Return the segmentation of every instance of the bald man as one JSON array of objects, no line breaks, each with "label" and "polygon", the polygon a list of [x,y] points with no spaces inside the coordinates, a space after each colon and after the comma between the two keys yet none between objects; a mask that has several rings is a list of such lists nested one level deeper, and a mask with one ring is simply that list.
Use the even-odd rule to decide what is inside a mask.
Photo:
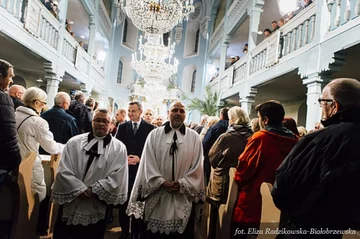
[{"label": "bald man", "polygon": [[19,85],[12,85],[9,89],[9,94],[13,101],[14,105],[14,109],[15,109],[20,106],[24,106],[23,101],[22,103],[23,96],[26,90],[23,86]]},{"label": "bald man", "polygon": [[[350,229],[358,230],[360,226],[360,197],[357,190],[360,179],[360,151],[359,142],[360,120],[360,82],[355,79],[340,78],[332,81],[324,87],[322,94],[318,101],[322,111],[322,118],[321,123],[325,127],[303,137],[287,156],[276,172],[276,179],[272,193],[274,203],[281,211],[282,215],[283,221],[285,228],[295,231],[300,229],[304,230],[309,229],[316,231],[324,229],[328,232],[337,229],[336,233],[325,233],[319,237],[319,235],[305,235],[305,239],[320,238],[342,238],[343,231]],[[286,238],[300,238],[300,235],[286,235]]]},{"label": "bald man", "polygon": [[168,115],[169,121],[150,132],[146,141],[134,185],[132,191],[127,213],[137,218],[141,217],[145,220],[146,227],[143,233],[145,233],[144,238],[194,238],[194,203],[204,199],[204,189],[203,158],[202,145],[198,135],[195,131],[187,128],[184,123],[186,113],[184,105],[180,102],[175,102],[170,105]]}]

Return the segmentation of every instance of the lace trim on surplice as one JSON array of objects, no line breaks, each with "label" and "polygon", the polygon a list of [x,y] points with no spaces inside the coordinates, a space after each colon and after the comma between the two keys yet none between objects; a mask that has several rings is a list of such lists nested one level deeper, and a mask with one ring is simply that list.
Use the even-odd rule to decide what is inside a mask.
[{"label": "lace trim on surplice", "polygon": [[[144,212],[144,207],[146,198],[154,192],[159,189],[161,185],[164,181],[162,178],[159,178],[155,180],[154,185],[152,188],[146,186],[148,185],[141,185],[133,190],[133,194],[131,199],[129,202],[126,212],[129,215],[134,215],[135,218],[143,218]],[[156,205],[156,203],[159,198],[156,194],[150,199],[152,200],[147,200],[147,208],[151,205],[155,203]]]},{"label": "lace trim on surplice", "polygon": [[197,190],[195,190],[187,185],[187,184],[181,181],[179,181],[180,187],[180,193],[183,193],[190,197],[192,200],[193,201],[197,203],[201,200],[201,201],[205,201],[205,189]]},{"label": "lace trim on surplice", "polygon": [[68,224],[66,225],[81,225],[86,226],[90,224],[94,224],[101,220],[105,218],[106,209],[106,205],[102,208],[98,208],[98,210],[92,214],[90,215],[81,213],[76,211],[77,206],[76,203],[72,202],[72,203],[65,204],[63,207],[63,211],[62,220]]},{"label": "lace trim on surplice", "polygon": [[92,192],[96,194],[99,198],[100,200],[104,201],[108,204],[116,205],[120,204],[124,204],[127,200],[127,192],[126,194],[122,194],[116,195],[110,193],[105,190],[99,182],[96,182],[94,186],[92,186]]},{"label": "lace trim on surplice", "polygon": [[182,211],[184,216],[184,219],[179,219],[165,220],[163,221],[151,218],[151,217],[146,218],[145,221],[147,221],[147,229],[152,231],[153,233],[158,232],[168,234],[176,232],[182,234],[185,230],[190,217],[192,208],[192,204],[189,204],[183,203],[180,205],[183,205]]},{"label": "lace trim on surplice", "polygon": [[84,186],[79,189],[69,193],[64,194],[60,193],[53,192],[52,195],[52,200],[62,205],[63,204],[68,203],[72,201],[76,198],[87,189],[87,186]]}]

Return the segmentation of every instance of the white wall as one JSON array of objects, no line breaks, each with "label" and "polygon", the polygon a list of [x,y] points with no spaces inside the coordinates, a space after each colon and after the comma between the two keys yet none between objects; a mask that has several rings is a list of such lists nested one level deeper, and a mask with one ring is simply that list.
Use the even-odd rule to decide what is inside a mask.
[{"label": "white wall", "polygon": [[[184,58],[196,56],[200,53],[199,52],[200,46],[198,45],[197,53],[195,53],[195,49],[196,35],[197,32],[200,28],[200,23],[197,21],[190,21],[188,25],[187,23],[185,38],[184,53]],[[199,43],[197,44],[200,44],[200,40],[199,38]]]},{"label": "white wall", "polygon": [[[193,73],[196,69],[196,65],[194,64],[190,65],[186,65],[183,69],[182,80],[181,85],[181,89],[186,93],[191,93],[191,86]],[[197,77],[196,81],[200,80],[202,80]],[[196,84],[195,86],[195,92],[196,90]]]}]

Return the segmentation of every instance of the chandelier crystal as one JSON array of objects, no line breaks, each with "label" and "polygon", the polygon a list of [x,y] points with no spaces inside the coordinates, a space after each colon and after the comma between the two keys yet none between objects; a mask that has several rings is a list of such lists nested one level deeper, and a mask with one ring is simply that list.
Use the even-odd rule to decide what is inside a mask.
[{"label": "chandelier crystal", "polygon": [[194,12],[193,0],[119,0],[119,3],[122,9],[132,21],[135,26],[139,29],[145,32],[152,34],[162,34],[166,33],[170,31],[179,23],[184,19],[188,19],[190,13]]},{"label": "chandelier crystal", "polygon": [[177,59],[173,55],[175,51],[175,43],[170,44],[170,37],[168,42],[168,46],[165,46],[163,42],[163,36],[161,35],[146,34],[145,38],[147,39],[145,43],[143,43],[143,38],[144,37],[140,36],[140,40],[139,48],[140,56],[138,59],[138,54],[134,53],[132,56],[132,61],[131,66],[142,78],[146,79],[146,82],[157,82],[168,79],[172,76],[177,73],[179,63]]}]

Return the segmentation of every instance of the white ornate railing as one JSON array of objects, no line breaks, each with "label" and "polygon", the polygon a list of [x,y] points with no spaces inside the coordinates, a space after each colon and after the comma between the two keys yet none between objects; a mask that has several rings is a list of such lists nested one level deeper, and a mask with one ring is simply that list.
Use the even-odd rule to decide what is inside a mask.
[{"label": "white ornate railing", "polygon": [[212,91],[217,92],[218,92],[219,88],[219,76],[209,82],[210,87]]},{"label": "white ornate railing", "polygon": [[[77,70],[76,77],[84,77],[77,73],[81,73],[96,82],[97,87],[105,88],[105,74],[103,66],[103,62],[99,62],[92,59],[89,55],[67,31],[63,30],[63,34],[61,31],[61,24],[39,0],[0,0],[0,17],[9,16],[8,12],[14,16],[13,23],[19,26],[24,25],[24,33],[28,38],[29,34],[41,45],[54,54],[49,58],[54,59],[59,53],[62,59],[71,65]],[[98,6],[99,16],[103,18],[102,21],[104,26],[110,27],[109,31],[111,34],[111,22],[104,6],[101,1]],[[62,46],[60,54],[58,51],[61,45]]]},{"label": "white ornate railing", "polygon": [[1,6],[9,12],[15,17],[18,19],[20,19],[21,15],[21,9],[23,0],[0,0],[0,6]]},{"label": "white ornate railing", "polygon": [[210,40],[210,44],[209,46],[210,52],[214,49],[223,37],[224,35],[224,31],[225,27],[224,25],[225,21],[225,17],[224,17],[215,30],[211,36]]},{"label": "white ornate railing", "polygon": [[229,88],[232,84],[233,74],[234,70],[234,66],[233,65],[226,69],[222,76],[219,77],[219,79],[220,89],[223,90]]},{"label": "white ornate railing", "polygon": [[251,52],[250,67],[250,75],[265,68],[266,65],[267,51],[268,42],[267,39],[265,39]]},{"label": "white ornate railing", "polygon": [[64,33],[64,40],[63,44],[62,55],[68,60],[74,64],[75,64],[76,54],[76,50],[78,46],[78,44],[74,38],[66,31]]},{"label": "white ornate railing", "polygon": [[103,70],[99,69],[97,65],[96,64],[92,64],[92,66],[90,72],[90,76],[93,80],[97,82],[97,84],[103,87],[105,86],[105,78]]},{"label": "white ornate railing", "polygon": [[285,56],[291,53],[312,42],[314,37],[316,16],[316,1],[308,7],[303,10],[281,28],[279,29],[282,33],[283,38],[282,51],[282,56]]},{"label": "white ornate railing", "polygon": [[30,33],[36,37],[39,37],[55,50],[57,50],[59,41],[59,33],[61,25],[57,20],[45,7],[40,1],[36,0],[29,0],[28,2],[27,11],[25,19],[25,29]]},{"label": "white ornate railing", "polygon": [[247,71],[246,66],[247,68],[248,55],[245,55],[239,59],[234,65],[233,83],[247,79],[246,78]]},{"label": "white ornate railing", "polygon": [[358,0],[326,0],[327,5],[329,12],[329,26],[328,30],[331,31],[346,23],[360,15],[360,1]]},{"label": "white ornate railing", "polygon": [[281,48],[280,39],[281,32],[277,31],[273,33],[266,39],[267,41],[267,46],[266,63],[266,67],[269,67],[274,65],[277,63],[278,63],[280,52],[280,46]]},{"label": "white ornate railing", "polygon": [[80,71],[86,74],[88,74],[89,70],[90,62],[90,57],[86,51],[79,45],[78,44],[76,51],[75,68],[76,68]]}]

